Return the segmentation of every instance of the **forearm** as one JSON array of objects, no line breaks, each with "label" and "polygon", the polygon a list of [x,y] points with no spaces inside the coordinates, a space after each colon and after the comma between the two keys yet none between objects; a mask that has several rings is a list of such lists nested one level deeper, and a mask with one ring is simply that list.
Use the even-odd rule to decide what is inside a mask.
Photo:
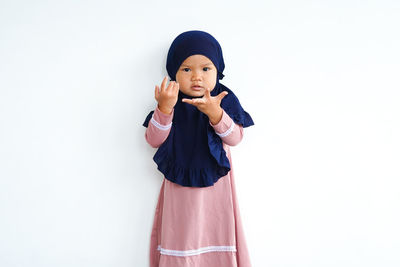
[{"label": "forearm", "polygon": [[154,111],[153,115],[149,123],[145,133],[145,138],[148,143],[153,147],[156,148],[158,147],[165,141],[169,134],[171,129],[174,110],[172,110],[170,114],[166,114],[160,111],[161,110],[157,107]]},{"label": "forearm", "polygon": [[243,129],[242,125],[238,124],[235,123],[226,112],[222,109],[222,116],[220,120],[217,124],[213,124],[210,119],[210,124],[214,129],[216,133],[221,139],[222,141],[228,145],[233,146],[237,145],[242,139],[243,137]]}]

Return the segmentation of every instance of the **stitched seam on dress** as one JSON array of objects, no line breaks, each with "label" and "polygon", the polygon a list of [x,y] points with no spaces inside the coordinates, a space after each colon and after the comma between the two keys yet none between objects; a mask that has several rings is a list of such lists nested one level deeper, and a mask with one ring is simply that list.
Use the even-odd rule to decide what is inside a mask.
[{"label": "stitched seam on dress", "polygon": [[172,122],[166,125],[163,125],[158,122],[152,117],[150,121],[153,125],[159,129],[164,130],[169,130],[167,129],[171,128],[172,124]]},{"label": "stitched seam on dress", "polygon": [[160,244],[157,249],[161,251],[159,252],[164,255],[179,256],[187,256],[198,255],[203,253],[212,252],[236,252],[236,247],[234,246],[213,246],[203,247],[198,249],[192,250],[172,250],[161,248]]},{"label": "stitched seam on dress", "polygon": [[232,121],[231,125],[229,129],[223,133],[218,133],[216,132],[217,135],[221,137],[224,137],[228,135],[233,131],[235,123]]}]

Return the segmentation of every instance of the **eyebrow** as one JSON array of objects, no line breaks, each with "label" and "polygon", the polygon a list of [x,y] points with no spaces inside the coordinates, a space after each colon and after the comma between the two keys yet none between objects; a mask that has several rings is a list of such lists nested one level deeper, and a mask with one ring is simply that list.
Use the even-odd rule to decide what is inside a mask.
[{"label": "eyebrow", "polygon": [[[202,65],[201,66],[213,65],[213,63],[207,63]],[[184,66],[188,66],[189,68],[189,65],[183,64],[181,65]]]}]

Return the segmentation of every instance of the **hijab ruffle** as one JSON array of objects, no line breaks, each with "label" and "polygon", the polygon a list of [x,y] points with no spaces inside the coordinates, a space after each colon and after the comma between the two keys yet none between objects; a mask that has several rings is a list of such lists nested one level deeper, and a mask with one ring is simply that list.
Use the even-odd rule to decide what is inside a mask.
[{"label": "hijab ruffle", "polygon": [[[174,108],[174,115],[170,132],[168,137],[158,149],[153,158],[157,165],[158,170],[164,174],[165,178],[172,182],[185,186],[192,187],[204,187],[211,186],[220,178],[226,175],[230,170],[230,164],[225,151],[223,147],[221,138],[216,134],[214,128],[209,124],[209,120],[207,116],[192,105],[182,102],[181,99],[191,97],[180,92],[178,96],[178,101]],[[221,106],[232,119],[236,123],[246,127],[254,125],[252,118],[241,106],[238,99],[231,90],[219,82],[215,89],[211,91],[211,95],[214,96],[225,90],[229,93],[221,100]],[[147,127],[154,111],[151,110],[142,126]]]}]

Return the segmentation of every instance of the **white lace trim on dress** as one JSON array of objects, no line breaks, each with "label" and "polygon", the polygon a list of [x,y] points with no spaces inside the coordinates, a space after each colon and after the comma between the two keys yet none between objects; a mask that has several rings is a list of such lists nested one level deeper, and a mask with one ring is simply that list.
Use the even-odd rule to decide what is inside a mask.
[{"label": "white lace trim on dress", "polygon": [[221,137],[223,137],[227,136],[233,131],[235,124],[232,119],[231,121],[231,125],[229,129],[223,133],[218,133],[216,132],[217,135]]},{"label": "white lace trim on dress", "polygon": [[179,256],[187,256],[198,255],[203,253],[212,252],[236,252],[236,247],[234,246],[210,246],[192,250],[172,250],[161,248],[160,244],[157,249],[161,251],[159,252],[164,255]]},{"label": "white lace trim on dress", "polygon": [[158,122],[152,117],[150,121],[154,126],[161,130],[169,130],[167,129],[171,128],[172,124],[172,122],[166,125],[163,125]]}]

